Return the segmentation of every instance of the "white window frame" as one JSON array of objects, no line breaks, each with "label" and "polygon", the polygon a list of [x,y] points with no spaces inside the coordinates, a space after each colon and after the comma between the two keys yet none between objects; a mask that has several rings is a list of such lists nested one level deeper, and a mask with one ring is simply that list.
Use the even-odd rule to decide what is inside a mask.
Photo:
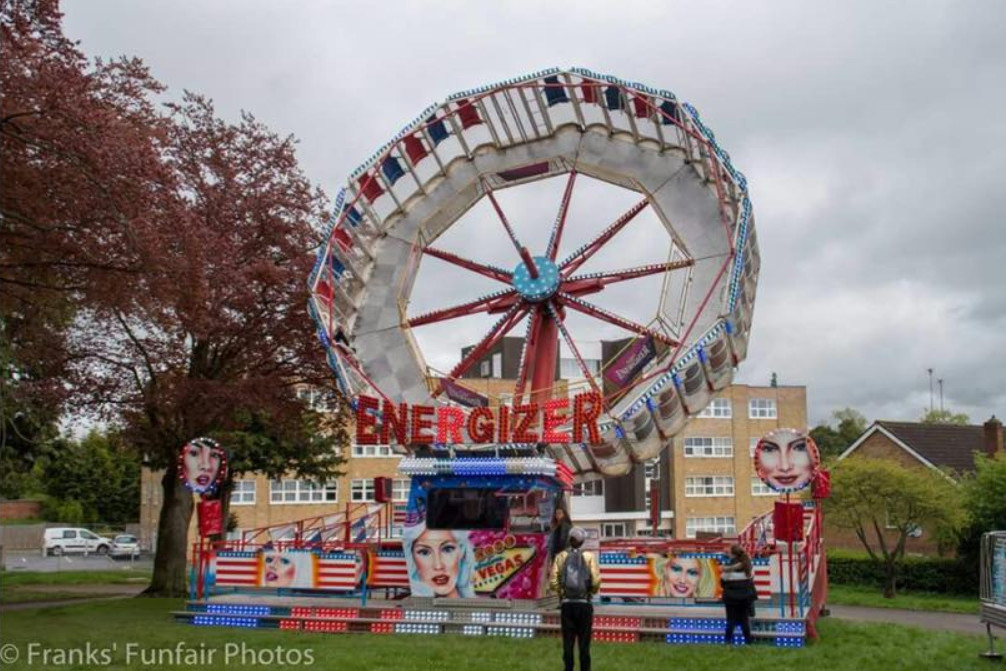
[{"label": "white window frame", "polygon": [[491,377],[492,373],[492,363],[491,359],[487,360],[480,361],[480,378],[487,378]]},{"label": "white window frame", "polygon": [[734,516],[710,516],[708,517],[690,517],[686,518],[686,538],[692,539],[696,538],[698,531],[708,531],[725,535],[732,535],[736,533],[736,525]]},{"label": "white window frame", "polygon": [[684,438],[683,450],[685,458],[733,458],[734,454],[733,439],[729,437],[709,436],[690,436]]},{"label": "white window frame", "polygon": [[751,398],[749,401],[749,419],[778,419],[778,410],[776,400],[769,398]]},{"label": "white window frame", "polygon": [[394,453],[390,445],[364,445],[354,444],[352,447],[352,454],[353,458],[395,458],[401,456]]},{"label": "white window frame", "polygon": [[[270,505],[313,505],[338,502],[338,481],[330,482],[320,486],[310,481],[286,479],[278,481],[274,480],[270,481]],[[293,494],[292,500],[287,494]],[[293,483],[291,487],[289,483]]]},{"label": "white window frame", "polygon": [[706,475],[702,476],[685,477],[685,496],[691,498],[726,497],[733,497],[735,493],[735,485],[733,476],[717,475]]},{"label": "white window frame", "polygon": [[759,478],[755,476],[751,476],[751,496],[777,496],[777,492],[773,490]]},{"label": "white window frame", "polygon": [[352,479],[351,483],[350,502],[375,502],[375,487],[373,478],[362,478],[360,479]]},{"label": "white window frame", "polygon": [[732,418],[732,404],[730,398],[715,398],[696,416],[700,418],[710,418],[727,419]]},{"label": "white window frame", "polygon": [[573,484],[572,497],[604,497],[604,480],[593,480],[587,482]]},{"label": "white window frame", "polygon": [[[601,527],[601,538],[617,538],[628,537],[628,526],[626,522],[602,522]],[[616,533],[620,529],[622,533]]]},{"label": "white window frame", "polygon": [[761,438],[756,436],[749,438],[749,453],[752,458],[754,457],[757,447],[757,446],[761,439]]},{"label": "white window frame", "polygon": [[644,499],[645,511],[650,511],[650,504],[651,484],[653,480],[660,480],[660,467],[659,456],[644,463]]},{"label": "white window frame", "polygon": [[230,506],[240,506],[253,505],[256,503],[257,489],[257,484],[255,479],[239,479],[233,481],[233,488],[231,493]]},{"label": "white window frame", "polygon": [[392,497],[392,501],[396,503],[402,503],[407,502],[409,498],[411,482],[410,479],[404,478],[403,479],[397,478],[393,480]]}]

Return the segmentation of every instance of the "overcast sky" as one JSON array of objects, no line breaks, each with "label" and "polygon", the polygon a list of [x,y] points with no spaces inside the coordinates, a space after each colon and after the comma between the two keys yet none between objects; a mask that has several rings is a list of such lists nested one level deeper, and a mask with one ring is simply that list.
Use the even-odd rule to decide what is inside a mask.
[{"label": "overcast sky", "polygon": [[[307,175],[331,195],[353,169],[427,105],[459,90],[552,66],[580,66],[666,89],[695,105],[749,182],[763,260],[751,345],[738,381],[765,385],[774,370],[781,384],[807,385],[811,425],[848,405],[872,419],[915,420],[930,403],[928,369],[944,381],[945,405],[978,421],[1006,413],[1006,221],[1006,3],[1002,2],[631,2],[421,2],[143,1],[64,0],[66,33],[90,56],[138,55],[176,96],[185,88],[212,97],[221,115],[232,120],[245,108],[278,132],[300,138],[299,156]],[[440,306],[478,294],[445,295]],[[485,328],[460,332],[469,341]],[[518,211],[530,201],[511,202]]]}]

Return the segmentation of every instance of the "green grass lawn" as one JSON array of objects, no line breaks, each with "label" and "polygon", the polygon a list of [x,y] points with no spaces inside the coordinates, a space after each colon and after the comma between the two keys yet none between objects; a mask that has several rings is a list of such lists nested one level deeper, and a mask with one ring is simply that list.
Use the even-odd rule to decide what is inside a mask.
[{"label": "green grass lawn", "polygon": [[916,610],[922,610],[957,613],[978,614],[978,599],[951,595],[920,592],[900,593],[892,599],[885,599],[878,588],[842,585],[828,585],[828,604]]},{"label": "green grass lawn", "polygon": [[[228,644],[259,651],[278,647],[312,652],[315,668],[338,669],[451,670],[484,669],[554,670],[562,665],[558,639],[514,639],[441,636],[310,634],[272,630],[247,630],[193,627],[174,623],[167,613],[182,606],[182,601],[155,599],[129,599],[120,601],[15,611],[0,614],[3,643],[16,645],[22,656],[17,663],[3,663],[5,669],[29,668],[25,656],[31,643],[41,648],[117,647],[109,653],[111,665],[100,664],[104,668],[126,668],[126,644],[135,643],[145,650],[173,648],[181,641],[189,649],[217,650],[211,668],[223,667]],[[776,671],[780,668],[806,668],[840,671],[947,669],[990,669],[977,655],[985,648],[981,637],[930,631],[892,625],[881,626],[824,619],[820,625],[823,640],[800,651],[761,646],[737,649],[709,646],[636,645],[595,643],[592,649],[595,669],[641,671],[658,668],[721,671],[728,669]],[[165,663],[148,663],[147,669],[178,668]],[[94,668],[69,664],[60,668]],[[231,659],[236,668],[249,665]],[[37,657],[32,666],[42,665]]]}]

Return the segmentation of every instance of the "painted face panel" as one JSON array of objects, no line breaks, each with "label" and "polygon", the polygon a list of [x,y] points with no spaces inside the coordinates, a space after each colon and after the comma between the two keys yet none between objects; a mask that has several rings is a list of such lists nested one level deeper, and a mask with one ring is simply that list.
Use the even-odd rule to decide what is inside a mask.
[{"label": "painted face panel", "polygon": [[420,581],[429,586],[436,597],[458,597],[457,588],[462,552],[460,545],[452,532],[448,530],[434,530],[426,529],[412,545],[411,552],[416,566]]},{"label": "painted face panel", "polygon": [[188,488],[195,493],[202,494],[210,491],[226,476],[226,458],[223,450],[215,441],[201,438],[191,441],[182,448],[180,464],[182,478]]},{"label": "painted face panel", "polygon": [[291,558],[279,552],[266,552],[263,558],[263,582],[265,587],[271,587],[275,588],[292,586],[296,577],[296,567]]},{"label": "painted face panel", "polygon": [[795,429],[779,429],[769,433],[758,442],[754,458],[756,471],[759,477],[767,486],[776,491],[785,493],[798,491],[807,487],[812,481],[820,466],[820,457],[818,449],[812,438],[804,433]]},{"label": "painted face panel", "polygon": [[664,591],[666,596],[685,598],[695,596],[702,576],[703,567],[697,558],[673,557],[667,561],[664,573]]}]

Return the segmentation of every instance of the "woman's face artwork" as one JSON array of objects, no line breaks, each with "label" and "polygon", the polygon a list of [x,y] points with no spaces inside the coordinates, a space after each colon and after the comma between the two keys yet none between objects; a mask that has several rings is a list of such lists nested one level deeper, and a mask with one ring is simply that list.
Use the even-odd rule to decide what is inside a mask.
[{"label": "woman's face artwork", "polygon": [[431,588],[435,597],[459,597],[457,589],[462,552],[462,548],[452,532],[448,530],[433,530],[427,529],[414,542],[411,549],[412,555],[420,580]]},{"label": "woman's face artwork", "polygon": [[780,492],[794,492],[805,488],[810,484],[820,465],[820,458],[817,447],[812,438],[794,429],[779,429],[768,434],[758,442],[755,454],[755,468],[760,479],[773,490]]},{"label": "woman's face artwork", "polygon": [[189,489],[196,493],[204,493],[210,490],[222,476],[221,469],[225,462],[223,450],[215,443],[204,440],[193,440],[183,448],[182,466],[184,479]]}]

